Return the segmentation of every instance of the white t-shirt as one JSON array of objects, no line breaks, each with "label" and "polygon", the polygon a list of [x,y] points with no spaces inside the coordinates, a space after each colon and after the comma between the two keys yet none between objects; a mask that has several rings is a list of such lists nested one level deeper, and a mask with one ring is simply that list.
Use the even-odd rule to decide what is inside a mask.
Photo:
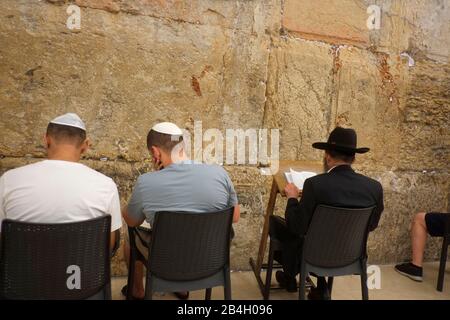
[{"label": "white t-shirt", "polygon": [[7,171],[0,179],[0,225],[5,218],[27,222],[44,223],[65,223],[83,221],[103,216],[107,214],[111,215],[111,231],[119,229],[122,223],[119,197],[117,187],[112,179],[80,163],[57,160],[46,160]]}]

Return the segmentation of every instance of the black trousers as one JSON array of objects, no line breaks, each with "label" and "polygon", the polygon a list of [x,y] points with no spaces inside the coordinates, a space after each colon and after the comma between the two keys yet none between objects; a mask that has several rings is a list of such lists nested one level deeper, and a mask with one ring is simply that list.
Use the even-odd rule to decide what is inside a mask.
[{"label": "black trousers", "polygon": [[274,254],[274,258],[278,263],[282,264],[284,273],[288,277],[294,277],[300,272],[301,253],[303,242],[302,238],[290,232],[287,227],[284,219],[278,216],[270,216],[270,236],[276,239],[282,243],[282,250],[278,251],[277,249]]}]

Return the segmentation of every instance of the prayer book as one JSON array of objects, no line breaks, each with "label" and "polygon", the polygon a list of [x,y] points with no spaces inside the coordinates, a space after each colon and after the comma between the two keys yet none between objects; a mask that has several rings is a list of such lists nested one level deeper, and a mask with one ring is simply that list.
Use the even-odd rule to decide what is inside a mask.
[{"label": "prayer book", "polygon": [[291,168],[289,172],[285,172],[286,180],[290,183],[294,183],[294,185],[301,190],[303,187],[305,180],[316,175],[316,173],[307,171],[296,171]]}]

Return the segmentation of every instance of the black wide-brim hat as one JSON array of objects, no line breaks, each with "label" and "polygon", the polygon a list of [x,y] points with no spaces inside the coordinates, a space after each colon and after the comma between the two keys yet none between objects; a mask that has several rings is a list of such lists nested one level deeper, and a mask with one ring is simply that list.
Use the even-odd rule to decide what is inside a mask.
[{"label": "black wide-brim hat", "polygon": [[360,154],[368,152],[370,149],[366,147],[357,148],[357,136],[355,130],[348,128],[336,127],[330,134],[327,142],[317,142],[312,144],[313,148],[324,150],[332,150],[347,154],[351,154],[360,153]]}]

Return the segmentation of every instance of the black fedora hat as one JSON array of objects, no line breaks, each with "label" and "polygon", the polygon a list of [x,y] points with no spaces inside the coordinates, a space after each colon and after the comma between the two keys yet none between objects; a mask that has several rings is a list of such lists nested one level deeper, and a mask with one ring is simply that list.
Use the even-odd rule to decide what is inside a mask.
[{"label": "black fedora hat", "polygon": [[333,150],[347,154],[364,153],[368,152],[370,149],[365,147],[361,148],[356,148],[357,142],[357,136],[355,130],[348,128],[336,127],[330,134],[327,142],[317,142],[312,144],[313,148],[324,150]]}]

